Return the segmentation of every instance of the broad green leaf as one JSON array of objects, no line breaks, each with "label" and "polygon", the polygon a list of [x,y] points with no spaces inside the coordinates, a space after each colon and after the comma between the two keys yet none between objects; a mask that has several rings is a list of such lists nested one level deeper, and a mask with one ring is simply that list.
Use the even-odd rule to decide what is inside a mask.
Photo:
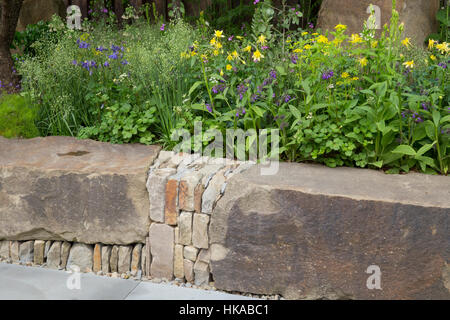
[{"label": "broad green leaf", "polygon": [[416,154],[415,150],[410,146],[408,145],[401,145],[397,147],[391,152],[394,153],[402,154],[404,155],[415,156]]}]

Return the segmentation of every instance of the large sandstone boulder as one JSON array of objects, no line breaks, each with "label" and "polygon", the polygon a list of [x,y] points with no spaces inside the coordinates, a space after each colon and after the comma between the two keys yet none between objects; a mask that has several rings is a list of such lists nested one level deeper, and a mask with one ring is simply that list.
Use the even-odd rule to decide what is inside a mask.
[{"label": "large sandstone boulder", "polygon": [[[224,197],[220,200],[211,216],[210,234],[212,275],[217,289],[264,294],[281,294],[288,299],[450,299],[450,244],[449,240],[450,208],[450,177],[417,174],[399,175],[387,175],[376,171],[346,168],[332,169],[316,165],[294,164],[281,164],[278,174],[273,176],[261,176],[257,166],[230,178]],[[377,276],[377,266],[381,272],[380,289],[376,289],[377,279],[368,277]]]},{"label": "large sandstone boulder", "polygon": [[160,147],[139,145],[115,145],[87,140],[79,140],[68,137],[57,137],[37,138],[28,140],[6,139],[0,137],[0,239],[17,240],[62,240],[92,244],[96,243],[115,244],[128,244],[145,241],[150,223],[148,194],[146,188],[147,171],[157,155]]},{"label": "large sandstone boulder", "polygon": [[[323,0],[319,14],[318,27],[324,29],[333,30],[336,25],[340,23],[348,26],[347,34],[359,33],[362,31],[363,25],[370,15],[366,12],[370,4],[376,5],[380,8],[381,28],[390,21],[392,8],[392,0]],[[397,0],[397,9],[400,14],[400,21],[405,23],[405,36],[411,37],[416,45],[421,45],[430,34],[436,31],[437,27],[436,13],[439,9],[439,0]]]},{"label": "large sandstone boulder", "polygon": [[64,18],[65,15],[66,7],[63,0],[24,0],[23,3],[18,21],[17,30],[21,31],[25,29],[28,24],[35,24],[40,21],[49,21],[54,14],[57,14]]}]

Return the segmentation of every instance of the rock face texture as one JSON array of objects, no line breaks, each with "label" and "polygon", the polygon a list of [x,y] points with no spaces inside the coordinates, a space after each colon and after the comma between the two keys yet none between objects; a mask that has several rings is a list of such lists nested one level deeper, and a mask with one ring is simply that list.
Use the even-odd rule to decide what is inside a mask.
[{"label": "rock face texture", "polygon": [[66,7],[63,0],[24,0],[22,6],[18,23],[17,30],[24,30],[28,24],[35,24],[42,20],[47,21],[51,20],[53,14],[57,14],[64,18],[65,15]]},{"label": "rock face texture", "polygon": [[[443,176],[429,176],[417,174],[399,175],[386,175],[376,171],[346,168],[328,168],[314,165],[292,164],[280,164],[279,173],[273,176],[260,176],[258,167],[254,167],[243,173],[236,175],[229,180],[226,193],[212,213],[209,231],[211,250],[211,270],[217,289],[264,294],[280,294],[289,299],[316,299],[321,298],[340,299],[450,299],[449,259],[450,255],[450,178]],[[374,271],[371,266],[378,266],[381,272],[379,280],[381,289],[369,289],[367,283],[373,284]]]},{"label": "rock face texture", "polygon": [[[368,19],[369,15],[366,11],[370,4],[377,5],[380,9],[380,23],[381,29],[391,19],[392,0],[323,0],[319,14],[318,27],[332,31],[336,25],[340,23],[348,26],[347,34],[360,33],[362,30],[364,22]],[[400,15],[400,21],[405,23],[405,36],[412,38],[415,44],[420,45],[423,43],[427,36],[436,31],[437,27],[436,14],[439,9],[439,0],[397,0],[397,10]]]},{"label": "rock face texture", "polygon": [[0,239],[17,240],[62,240],[92,244],[99,243],[124,245],[134,243],[144,243],[150,227],[148,194],[146,188],[146,178],[148,169],[159,151],[158,146],[130,145],[115,145],[87,140],[78,140],[68,137],[51,137],[26,140],[6,139],[0,137]]}]

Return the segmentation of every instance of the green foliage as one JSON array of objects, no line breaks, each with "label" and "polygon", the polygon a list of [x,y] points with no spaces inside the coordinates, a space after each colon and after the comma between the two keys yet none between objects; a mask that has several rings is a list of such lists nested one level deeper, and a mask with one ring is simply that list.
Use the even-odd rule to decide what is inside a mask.
[{"label": "green foliage", "polygon": [[447,42],[449,41],[450,33],[450,6],[447,0],[442,2],[441,7],[436,16],[439,25],[438,32],[430,35],[427,40],[432,39],[443,42]]},{"label": "green foliage", "polygon": [[0,95],[0,136],[3,136],[7,138],[32,138],[38,136],[39,133],[34,123],[36,115],[36,110],[30,106],[29,102],[24,97],[17,95]]}]

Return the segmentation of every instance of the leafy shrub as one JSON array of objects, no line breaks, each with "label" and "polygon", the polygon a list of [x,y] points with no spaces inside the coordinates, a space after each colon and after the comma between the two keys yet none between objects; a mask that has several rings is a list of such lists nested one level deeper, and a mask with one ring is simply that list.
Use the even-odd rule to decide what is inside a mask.
[{"label": "leafy shrub", "polygon": [[29,103],[24,97],[17,95],[0,95],[0,136],[3,136],[7,138],[13,138],[17,137],[22,138],[32,138],[38,136],[39,133],[34,123],[36,114],[35,108],[31,108]]}]

